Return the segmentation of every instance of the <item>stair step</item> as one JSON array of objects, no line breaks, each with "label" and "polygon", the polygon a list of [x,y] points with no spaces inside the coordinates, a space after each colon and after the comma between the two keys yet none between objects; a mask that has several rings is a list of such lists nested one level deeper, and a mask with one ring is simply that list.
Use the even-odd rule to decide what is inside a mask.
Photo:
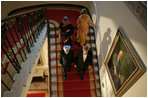
[{"label": "stair step", "polygon": [[[52,57],[56,57],[56,54],[59,55],[61,50],[63,49],[53,50],[55,49],[50,49],[50,53],[52,55],[50,55],[52,59]],[[96,51],[93,50],[92,53],[93,51],[93,56],[95,59],[97,55]]]},{"label": "stair step", "polygon": [[56,73],[56,69],[51,69],[51,73]]},{"label": "stair step", "polygon": [[59,63],[60,53],[56,54],[56,58],[55,55],[55,54],[52,56],[50,56],[50,61],[57,61],[57,63]]},{"label": "stair step", "polygon": [[51,43],[55,42],[55,38],[50,38],[50,43]]},{"label": "stair step", "polygon": [[[51,23],[50,30],[50,31],[54,31],[56,30],[54,29],[59,30],[59,27],[56,27],[52,24]],[[94,32],[93,27],[90,26],[89,28],[90,28],[89,32],[92,33]],[[73,27],[76,29],[77,29],[77,27]]]},{"label": "stair step", "polygon": [[[63,43],[58,39],[57,38],[57,42],[55,42],[55,38],[51,38],[50,43],[50,45],[56,45],[54,44],[59,45]],[[86,44],[89,45],[90,45],[90,41],[92,45],[94,42],[95,44],[95,40],[88,40],[90,39],[86,40]]]},{"label": "stair step", "polygon": [[[58,74],[60,76],[64,74],[62,73],[57,73],[59,74],[55,73],[51,73],[52,77],[57,77]],[[74,75],[72,74],[78,75],[80,73],[75,72],[71,73],[73,72],[69,73],[68,72],[68,76],[69,74]],[[97,71],[95,72],[94,73],[94,74],[98,74],[98,71]],[[99,79],[99,76],[94,77],[97,79]],[[94,72],[91,72],[93,71],[89,72],[90,74]],[[85,72],[85,74],[88,74],[88,72]]]},{"label": "stair step", "polygon": [[[54,57],[51,58],[50,56],[51,61],[51,65],[56,65],[56,58]],[[93,64],[97,64],[98,62],[97,58],[93,58]],[[58,58],[57,59],[58,64],[59,63],[59,59],[58,59],[60,55],[61,54],[57,54]]]},{"label": "stair step", "polygon": [[99,81],[100,80],[96,80],[95,82],[96,84],[96,88],[101,88]]},{"label": "stair step", "polygon": [[93,53],[93,55],[97,55],[97,52],[96,51],[92,51]]},{"label": "stair step", "polygon": [[55,25],[51,23],[49,23],[50,28],[54,28]]},{"label": "stair step", "polygon": [[[50,30],[50,35],[55,35],[55,31],[54,30]],[[50,29],[51,29],[51,28],[50,27]]]},{"label": "stair step", "polygon": [[[64,97],[84,97],[88,97],[88,95],[85,96],[80,94],[79,92],[83,93],[82,92],[85,94],[89,94],[90,90],[94,90],[93,91],[96,89],[83,89],[85,90],[81,90],[69,91],[65,91],[64,89],[64,95],[65,93]],[[52,91],[52,97],[62,97],[64,96],[59,96],[61,95],[57,96],[57,91]],[[63,91],[58,91],[59,93],[63,93]],[[99,95],[98,97],[100,97]],[[72,95],[73,95],[74,96],[72,96]]]},{"label": "stair step", "polygon": [[16,91],[5,91],[3,97],[16,97],[17,95],[16,96]]},{"label": "stair step", "polygon": [[93,30],[91,26],[89,31],[91,32],[91,33],[95,31]]},{"label": "stair step", "polygon": [[[58,60],[58,65],[56,65],[56,61],[52,59],[51,62],[51,69],[56,69],[58,67],[56,66],[61,67],[63,67],[59,65],[59,61]],[[93,65],[94,67],[98,67],[97,63],[93,63]],[[96,69],[96,71],[97,71],[97,70]]]},{"label": "stair step", "polygon": [[57,95],[57,91],[56,91],[52,92],[51,98],[52,97],[59,97]]},{"label": "stair step", "polygon": [[57,78],[56,77],[52,77],[51,80],[51,82],[57,82]]},{"label": "stair step", "polygon": [[[80,89],[85,87],[87,84],[89,87],[90,83],[92,84],[93,82],[93,86],[95,81],[96,80],[90,80],[92,79],[88,80],[80,80],[74,81],[64,80],[64,82],[62,83],[63,82],[58,82],[59,84],[64,84],[65,88],[64,86],[64,89],[75,89],[80,88]],[[72,84],[73,84],[73,85],[72,86]],[[54,85],[53,84],[53,86],[54,86]],[[99,87],[99,86],[98,85],[98,87]]]},{"label": "stair step", "polygon": [[[55,35],[54,32],[55,31],[50,31],[50,38],[59,38],[59,33]],[[88,36],[87,41],[89,38],[89,36],[91,36],[91,40],[92,40],[96,39],[94,37],[94,33],[92,32],[87,34],[89,35]]]},{"label": "stair step", "polygon": [[22,71],[21,69],[20,73],[23,74],[24,81],[23,85],[26,86],[27,82],[27,80],[29,72],[29,68],[30,68],[28,64],[28,62],[24,62],[22,65]]},{"label": "stair step", "polygon": [[[57,44],[55,43],[60,44],[61,43],[59,37],[58,39],[57,35],[55,40],[55,36],[51,36],[50,41],[51,46],[53,44]],[[91,42],[91,43],[95,43],[95,38],[91,36],[91,40],[88,38],[86,40],[86,44],[89,44]]]},{"label": "stair step", "polygon": [[[50,53],[55,53],[56,55],[56,51],[58,53],[60,53],[60,50],[55,50],[51,49],[53,50],[50,49]],[[62,50],[62,49],[61,48],[61,50]]]},{"label": "stair step", "polygon": [[[61,47],[58,47],[55,51],[55,47],[53,46],[52,47],[51,49],[50,47],[50,51],[51,53],[57,51],[59,54],[60,50],[62,50]],[[91,49],[92,51],[96,51],[96,47],[95,49],[93,42],[92,44],[92,48]],[[55,43],[50,43],[50,45],[56,45],[55,44]],[[60,43],[56,43],[59,45],[60,45]],[[86,42],[86,44],[87,44],[87,43]],[[88,43],[88,45],[89,45],[89,44]]]},{"label": "stair step", "polygon": [[[87,81],[85,82],[92,81],[99,81],[99,79],[85,79],[84,77],[84,80],[81,80],[79,76],[79,81],[78,79],[76,80],[59,80],[58,83],[64,83],[62,82],[67,83],[77,82],[81,82],[84,81],[82,82]],[[52,84],[53,84],[57,83],[57,78],[55,77],[51,79]],[[98,87],[99,87],[99,86],[98,85]]]},{"label": "stair step", "polygon": [[[79,88],[79,87],[78,88],[68,88],[68,89],[64,89],[64,91],[79,91],[80,90],[81,91],[81,90],[95,90],[96,89],[97,92],[100,92],[100,87],[89,87],[87,86],[87,87]],[[52,93],[54,93],[57,94],[57,86],[53,86],[51,88],[52,89]],[[63,90],[59,90],[59,92],[63,92]],[[100,94],[98,93],[98,94]],[[98,96],[99,96],[99,95]]]},{"label": "stair step", "polygon": [[96,88],[97,97],[101,97],[101,92],[100,88]]},{"label": "stair step", "polygon": [[[57,56],[56,58],[56,54],[53,53],[53,55],[51,55],[50,60],[52,61],[56,61],[57,58],[58,61],[59,62],[60,53],[57,54]],[[93,59],[96,59],[96,55],[93,55]],[[96,61],[93,63],[98,63]]]},{"label": "stair step", "polygon": [[[73,89],[69,88],[70,89],[64,89],[64,92],[76,92],[74,91],[78,92],[81,91],[79,92],[84,91],[89,90],[89,91],[97,88],[93,87],[95,88],[86,87],[84,88],[77,88]],[[56,92],[57,91],[57,87],[55,86],[52,88],[56,90],[52,90],[52,92]],[[63,93],[63,90],[59,90],[59,92],[62,91]]]},{"label": "stair step", "polygon": [[[58,47],[57,49],[55,46],[51,46],[50,51],[59,51],[61,50],[61,47]],[[56,50],[54,49],[56,48]]]},{"label": "stair step", "polygon": [[57,53],[50,53],[50,57],[52,58],[56,58]]},{"label": "stair step", "polygon": [[70,89],[72,88],[66,89],[64,89],[64,92],[68,91],[67,92],[71,91],[69,92],[74,91],[82,91],[95,89],[97,88],[84,87],[86,88],[78,88]]},{"label": "stair step", "polygon": [[94,66],[94,71],[99,71],[98,66]]},{"label": "stair step", "polygon": [[13,97],[20,97],[22,92],[22,90],[24,83],[24,76],[23,78],[24,75],[20,73],[21,74],[16,74],[14,77],[15,81],[12,87],[12,91],[16,92],[15,96],[10,96]]},{"label": "stair step", "polygon": [[60,45],[62,43],[60,41],[56,42],[54,41],[50,41],[50,45],[56,45],[54,44]]},{"label": "stair step", "polygon": [[[91,26],[90,29],[90,33],[88,33],[88,35],[86,39],[86,44],[90,45],[90,41],[91,43],[93,55],[93,61],[94,69],[89,69],[89,71],[85,72],[85,75],[87,75],[88,74],[91,76],[86,78],[85,77],[84,75],[84,80],[82,81],[80,78],[80,77],[79,73],[75,72],[74,73],[72,69],[71,72],[67,72],[67,80],[63,80],[63,72],[61,72],[62,70],[62,66],[59,66],[59,59],[59,55],[61,48],[61,43],[59,39],[59,33],[56,33],[56,35],[54,30],[59,30],[59,27],[56,27],[52,24],[50,27],[50,49],[51,57],[50,55],[51,67],[51,81],[52,97],[57,97],[57,78],[58,80],[58,82],[61,86],[64,83],[65,88],[63,87],[64,88],[64,96],[68,96],[72,95],[82,97],[85,97],[85,95],[83,95],[81,96],[80,93],[85,93],[87,97],[88,96],[91,96],[86,94],[91,93],[90,92],[90,90],[93,90],[93,93],[96,89],[97,93],[97,96],[101,97],[100,90],[100,85],[99,80],[100,82],[99,72],[97,56],[95,41],[94,30]],[[87,82],[89,86],[89,83],[95,83],[95,86],[91,85],[93,84],[90,85],[94,87],[83,86],[87,84]],[[74,80],[73,80],[69,77],[72,75],[74,75]],[[84,82],[83,83],[82,85],[79,85],[80,82]],[[61,89],[58,92],[61,93],[63,92]],[[74,86],[70,85],[72,84],[76,84]],[[55,60],[57,60],[58,58],[58,61]],[[58,54],[56,54],[57,52]],[[76,74],[76,78],[75,76]],[[58,46],[55,46],[56,45]],[[88,78],[90,79],[87,79]]]},{"label": "stair step", "polygon": [[58,38],[59,36],[59,34],[54,35],[56,34],[51,34],[50,32],[50,38]]},{"label": "stair step", "polygon": [[[56,66],[50,70],[53,72],[50,74],[57,74],[56,71]],[[78,72],[74,71],[76,72],[71,71],[66,73],[70,74],[74,74]],[[97,65],[95,70],[94,70],[94,73],[96,73],[100,70],[97,69]],[[93,71],[93,70],[89,70],[91,71],[87,71],[84,73],[90,73],[88,72],[92,73]],[[60,70],[62,70],[62,66],[58,66]],[[76,69],[75,68],[75,70],[76,70]],[[59,73],[58,72],[58,74],[59,74]]]},{"label": "stair step", "polygon": [[53,86],[52,84],[51,89],[53,91],[57,91],[57,86]]},{"label": "stair step", "polygon": [[33,59],[34,55],[30,54],[28,54],[28,57],[31,59],[27,59],[27,62],[30,62],[29,69],[29,73],[31,73],[32,72],[33,64],[35,60]]},{"label": "stair step", "polygon": [[51,61],[50,65],[51,63],[51,66],[56,65],[56,61]]}]

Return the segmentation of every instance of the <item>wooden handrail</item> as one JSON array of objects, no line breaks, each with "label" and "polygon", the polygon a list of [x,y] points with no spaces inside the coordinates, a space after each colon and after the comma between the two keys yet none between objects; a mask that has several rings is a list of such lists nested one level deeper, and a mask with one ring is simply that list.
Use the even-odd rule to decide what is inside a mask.
[{"label": "wooden handrail", "polygon": [[[11,81],[9,82],[14,82],[13,78],[12,78],[15,73],[20,73],[21,67],[22,62],[25,62],[27,58],[27,54],[31,53],[31,48],[34,47],[36,40],[37,39],[38,39],[40,34],[41,34],[44,27],[46,23],[45,20],[49,18],[48,17],[46,18],[45,10],[46,11],[48,16],[48,10],[45,8],[40,8],[36,9],[23,12],[10,16],[1,19],[1,28],[2,40],[1,38],[2,43],[1,48],[3,52],[2,56],[3,55],[6,58],[1,61],[5,64],[3,64],[3,69],[2,69],[4,74],[8,74],[7,76],[11,78]],[[3,79],[1,82],[4,86],[3,87],[3,92],[7,90],[11,90],[11,88],[7,81]],[[13,75],[9,74],[11,71],[6,69],[5,66],[7,63],[12,64],[8,66],[12,66],[14,68],[13,72],[14,71]],[[37,17],[29,17],[28,19],[25,17],[23,17],[19,19],[17,19],[18,17],[26,15],[31,13]],[[15,22],[11,21],[11,19],[13,19],[16,18]],[[49,33],[49,24],[47,24],[48,26],[47,28]],[[36,12],[38,13],[33,13]],[[4,60],[7,59],[9,60]]]},{"label": "wooden handrail", "polygon": [[18,16],[22,15],[36,11],[44,9],[47,9],[45,8],[40,8],[33,10],[20,13],[14,15],[8,16],[4,18],[1,19],[1,23],[2,22],[6,21],[12,18],[18,17]]}]

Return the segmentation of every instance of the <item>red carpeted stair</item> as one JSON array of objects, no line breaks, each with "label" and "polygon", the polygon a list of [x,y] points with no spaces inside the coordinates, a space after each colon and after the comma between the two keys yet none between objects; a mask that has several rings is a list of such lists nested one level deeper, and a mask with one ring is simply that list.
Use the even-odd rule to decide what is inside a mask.
[{"label": "red carpeted stair", "polygon": [[27,94],[27,97],[48,97],[48,89],[32,89],[34,90],[29,90]]},{"label": "red carpeted stair", "polygon": [[45,97],[45,93],[38,93],[40,94],[36,93],[31,93],[33,94],[28,94],[27,97]]},{"label": "red carpeted stair", "polygon": [[[51,40],[49,44],[51,45],[51,50],[50,48],[51,53],[56,54],[55,58],[51,55],[50,59],[51,59],[51,71],[52,76],[51,78],[52,96],[64,97],[88,97],[95,96],[93,97],[100,96],[100,85],[98,72],[99,71],[94,69],[98,68],[97,62],[94,62],[94,66],[92,69],[88,69],[85,74],[84,76],[84,80],[82,81],[80,78],[80,74],[76,72],[76,70],[72,65],[70,72],[67,73],[67,80],[63,80],[63,75],[62,68],[63,67],[59,66],[59,50],[61,50],[63,46],[63,45],[58,37],[59,31],[59,25],[62,20],[64,16],[68,16],[68,17],[70,21],[73,25],[75,29],[74,32],[74,36],[76,36],[72,39],[76,38],[77,32],[77,26],[76,21],[78,17],[80,14],[80,9],[68,9],[50,10],[49,8],[48,12],[50,21],[50,32],[54,32],[55,33],[50,33],[51,36],[50,39]],[[93,38],[92,40],[92,37],[95,38],[94,35],[94,31],[93,31],[91,32],[90,32],[87,39],[87,43],[92,49],[93,53],[96,52],[95,47],[95,42]],[[8,70],[12,70],[11,66],[7,67],[10,63],[3,51],[1,49],[1,53],[2,61],[5,61],[4,64]],[[28,94],[28,97],[45,97],[45,94],[43,93],[32,93]],[[75,53],[82,48],[79,44],[73,43],[72,48],[75,52]],[[7,35],[11,45],[14,49],[15,45],[13,40],[11,36],[10,37],[10,33],[7,29]],[[16,48],[15,55],[16,53],[17,55],[20,50],[23,55],[22,49],[24,49],[27,54],[27,51],[24,45],[25,44],[21,42],[22,44],[22,48],[21,46],[17,47],[20,49],[18,51]],[[10,27],[10,30],[14,36],[16,42],[17,44],[20,40],[17,38],[14,30],[13,27]],[[24,25],[28,25],[26,23],[22,25],[24,26],[23,27],[26,35],[27,33],[29,34],[28,29],[30,29],[30,27],[26,28],[25,27]],[[16,21],[14,24],[14,28],[17,30],[18,23]],[[5,51],[8,52],[9,48],[10,48],[7,42],[8,50],[7,47],[4,47]],[[94,61],[97,61],[97,57],[95,53],[94,56]],[[2,72],[3,76],[5,76],[5,72],[2,68]],[[17,32],[20,39],[22,39],[20,33]],[[30,39],[31,39],[29,35],[29,37],[28,40],[31,41]],[[26,15],[26,20],[28,20],[28,18]],[[20,58],[19,54],[18,56],[17,58]],[[19,59],[19,62],[22,62],[22,60],[20,61]],[[25,20],[25,17],[22,18]],[[22,56],[25,58],[25,55]],[[45,10],[44,13],[45,14],[46,14]],[[30,41],[29,44],[31,47],[30,43]],[[35,25],[35,23],[32,24]],[[35,32],[37,29],[34,31]]]},{"label": "red carpeted stair", "polygon": [[84,76],[84,80],[82,80],[84,81],[80,80],[80,74],[76,72],[76,70],[72,65],[71,72],[68,72],[67,75],[67,80],[64,80],[63,85],[64,96],[67,97],[86,97],[91,96],[90,91],[89,75],[88,70],[87,71]]},{"label": "red carpeted stair", "polygon": [[[77,73],[76,68],[73,67],[75,66],[72,66],[70,72],[67,72],[67,79],[65,80],[63,79],[63,75],[62,68],[63,67],[59,66],[59,49],[60,51],[63,47],[63,45],[58,37],[59,31],[59,25],[61,22],[64,16],[67,16],[74,27],[75,28],[74,33],[74,34],[76,38],[77,30],[77,26],[76,21],[78,17],[80,14],[80,10],[76,9],[77,10],[72,10],[68,9],[64,10],[63,9],[59,10],[50,10],[49,8],[50,24],[51,32],[50,35],[51,35],[50,40],[50,44],[49,42],[51,49],[50,47],[51,54],[52,54],[56,56],[54,57],[51,55],[50,60],[51,58],[51,76],[52,74],[51,80],[52,96],[55,97],[92,97],[100,96],[100,88],[97,84],[100,85],[98,81],[99,81],[98,76],[99,78],[98,71],[98,70],[96,71],[93,69],[98,68],[96,62],[94,62],[94,67],[90,69],[88,69],[84,75],[84,80],[82,80],[80,79],[80,75],[81,74]],[[95,42],[93,38],[91,41],[91,37],[95,37],[94,36],[93,34],[89,34],[88,38],[87,39],[87,44],[91,47],[92,51],[96,51],[94,46],[91,45],[96,43]],[[79,50],[82,48],[79,44],[75,43],[73,43],[72,46],[72,50],[74,50],[76,55],[77,50]],[[96,59],[96,54],[94,57],[95,61]],[[93,31],[92,33],[94,33]],[[98,88],[99,90],[97,90]]]}]

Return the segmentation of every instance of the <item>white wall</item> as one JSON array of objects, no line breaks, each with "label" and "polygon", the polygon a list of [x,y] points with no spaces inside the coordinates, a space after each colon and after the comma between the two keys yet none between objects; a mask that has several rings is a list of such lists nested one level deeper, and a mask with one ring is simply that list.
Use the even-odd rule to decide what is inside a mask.
[{"label": "white wall", "polygon": [[[142,25],[133,14],[129,9],[124,3],[125,2],[102,2],[98,1],[93,3],[96,8],[96,12],[92,12],[92,16],[96,16],[97,18],[94,17],[93,20],[98,20],[94,23],[97,25],[96,32],[96,41],[99,59],[99,63],[101,67],[100,70],[101,86],[103,82],[104,84],[104,89],[102,86],[102,96],[110,97],[111,96],[115,96],[113,92],[113,91],[106,68],[104,64],[105,59],[111,46],[113,40],[118,28],[121,27],[125,32],[131,41],[136,50],[146,66],[147,66],[147,32]],[[123,96],[124,97],[133,97],[138,96],[142,97],[143,96],[147,96],[147,71]]]},{"label": "white wall", "polygon": [[43,64],[43,65],[47,65],[48,67],[48,38],[46,36],[45,42],[43,44],[43,48],[41,52],[41,57],[40,57]]},{"label": "white wall", "polygon": [[[39,4],[56,3],[76,4],[83,5],[89,9],[92,16],[93,20],[97,27],[96,30],[96,41],[98,53],[99,61],[99,65],[102,66],[100,69],[101,86],[103,82],[104,84],[104,88],[101,88],[102,92],[102,96],[110,96],[108,97],[114,96],[113,90],[109,79],[108,74],[104,65],[104,62],[108,52],[110,48],[115,35],[117,31],[118,27],[122,27],[130,39],[133,45],[141,58],[146,66],[147,66],[147,32],[141,24],[128,8],[124,3],[125,2],[103,2],[99,1],[93,2],[79,2],[71,1],[73,2],[63,1],[54,2],[56,1],[48,1],[44,2],[38,1],[40,2],[3,2],[1,3],[2,13],[2,17],[4,17],[13,9],[19,8],[21,7],[35,5]],[[123,97],[145,96],[147,96],[147,72],[123,95]]]},{"label": "white wall", "polygon": [[44,70],[44,73],[47,77],[49,75],[49,71],[48,58],[48,40],[47,35],[45,41],[43,44],[43,48],[42,48],[40,57],[42,64],[37,66],[36,69],[37,70]]}]

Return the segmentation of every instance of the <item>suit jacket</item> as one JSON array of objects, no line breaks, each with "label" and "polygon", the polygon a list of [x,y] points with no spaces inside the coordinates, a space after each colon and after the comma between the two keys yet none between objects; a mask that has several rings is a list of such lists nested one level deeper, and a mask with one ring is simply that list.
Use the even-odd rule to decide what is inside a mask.
[{"label": "suit jacket", "polygon": [[92,63],[93,55],[91,50],[89,50],[85,61],[84,63],[83,58],[83,50],[79,50],[77,53],[75,60],[75,64],[76,64],[80,72],[80,70],[84,70],[83,71],[87,70],[88,66],[91,65],[92,65]]},{"label": "suit jacket", "polygon": [[65,54],[64,50],[61,50],[60,53],[60,59],[59,60],[60,64],[62,64],[66,66],[70,66],[73,62],[74,64],[74,51],[70,49],[68,54]]}]

